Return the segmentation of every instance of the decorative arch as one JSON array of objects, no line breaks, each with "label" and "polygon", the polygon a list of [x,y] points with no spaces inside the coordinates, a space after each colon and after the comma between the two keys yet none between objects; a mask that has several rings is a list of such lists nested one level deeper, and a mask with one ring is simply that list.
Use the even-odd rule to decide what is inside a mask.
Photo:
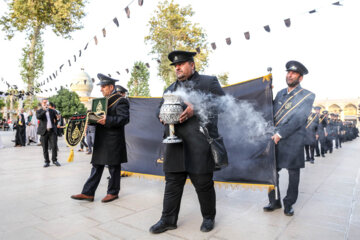
[{"label": "decorative arch", "polygon": [[331,113],[335,113],[340,114],[341,112],[342,111],[340,106],[336,104],[331,104],[333,105],[329,106],[329,112]]},{"label": "decorative arch", "polygon": [[349,103],[351,104],[347,104],[344,109],[344,115],[347,116],[356,116],[357,114],[357,107],[353,104]]}]

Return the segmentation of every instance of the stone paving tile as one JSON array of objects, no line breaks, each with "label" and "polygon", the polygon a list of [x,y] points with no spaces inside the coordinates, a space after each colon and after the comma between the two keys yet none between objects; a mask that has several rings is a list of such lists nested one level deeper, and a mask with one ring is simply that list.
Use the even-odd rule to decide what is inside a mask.
[{"label": "stone paving tile", "polygon": [[51,220],[56,219],[60,217],[64,217],[70,214],[72,214],[87,211],[88,209],[82,206],[77,202],[73,201],[70,198],[68,201],[61,203],[48,206],[35,209],[32,212],[32,214],[46,220]]},{"label": "stone paving tile", "polygon": [[0,239],[9,240],[16,240],[20,239],[25,240],[46,240],[51,239],[51,236],[46,234],[35,228],[30,227],[26,227],[26,228],[17,229],[16,231],[7,232],[2,235],[0,235],[1,236]]},{"label": "stone paving tile", "polygon": [[116,236],[120,239],[132,240],[133,238],[134,240],[141,239],[159,239],[170,240],[182,239],[184,238],[179,238],[171,235],[167,232],[171,232],[170,231],[160,234],[151,234],[146,230],[141,230],[130,225],[126,223],[114,222],[108,222],[110,223],[103,224],[98,227],[98,228],[108,232]]},{"label": "stone paving tile", "polygon": [[357,224],[350,224],[348,233],[347,234],[347,239],[350,240],[359,240],[360,232],[360,222]]},{"label": "stone paving tile", "polygon": [[95,227],[95,228],[85,230],[87,231],[77,233],[71,236],[67,236],[59,240],[115,240],[124,239],[119,237],[105,231]]},{"label": "stone paving tile", "polygon": [[39,224],[35,225],[34,227],[47,234],[52,236],[52,238],[60,238],[69,237],[80,232],[87,230],[99,225],[99,222],[93,220],[85,217],[79,214],[72,214],[65,217],[59,217],[49,221]]},{"label": "stone paving tile", "polygon": [[111,221],[130,215],[134,213],[134,211],[112,204],[111,205],[102,203],[101,204],[97,204],[97,206],[86,211],[83,211],[78,214],[80,214],[85,217],[92,219],[101,223],[105,223]]},{"label": "stone paving tile", "polygon": [[[0,191],[3,195],[0,199],[0,239],[110,239],[211,239],[215,240],[236,239],[360,239],[360,161],[353,157],[360,152],[360,140],[344,144],[342,150],[336,150],[325,158],[316,158],[315,164],[306,164],[306,168],[301,170],[300,192],[298,200],[294,206],[295,214],[292,218],[285,216],[282,209],[269,213],[263,212],[262,208],[268,202],[266,189],[253,190],[217,188],[217,212],[215,229],[207,234],[199,231],[202,220],[198,200],[193,186],[189,184],[185,185],[177,229],[158,235],[153,235],[148,232],[149,228],[158,221],[161,215],[165,182],[134,177],[122,178],[119,199],[107,204],[101,203],[101,199],[106,193],[108,173],[106,169],[93,202],[86,202],[70,199],[70,195],[80,193],[84,183],[90,174],[90,156],[75,151],[75,160],[72,164],[66,162],[69,152],[64,143],[63,139],[59,139],[59,157],[62,167],[41,168],[43,164],[41,147],[33,146],[22,148],[9,147],[0,150]],[[286,194],[288,171],[280,171],[280,188],[282,197]],[[7,134],[9,140],[14,136]]]},{"label": "stone paving tile", "polygon": [[16,210],[13,209],[8,211],[0,212],[1,215],[0,220],[0,232],[7,232],[16,231],[19,229],[35,225],[36,224],[45,222],[40,218],[31,214],[31,213],[15,209]]},{"label": "stone paving tile", "polygon": [[318,239],[335,240],[344,239],[346,234],[342,231],[337,231],[333,229],[326,227],[304,223],[305,222],[299,223],[294,221],[285,229],[277,239],[282,240],[297,239],[301,240],[306,239]]}]

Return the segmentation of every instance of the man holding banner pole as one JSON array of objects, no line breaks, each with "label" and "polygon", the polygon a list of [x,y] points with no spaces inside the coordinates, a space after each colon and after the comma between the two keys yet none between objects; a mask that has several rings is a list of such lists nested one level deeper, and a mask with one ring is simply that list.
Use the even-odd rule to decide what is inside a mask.
[{"label": "man holding banner pole", "polygon": [[[286,65],[286,80],[288,87],[278,92],[274,100],[274,117],[275,133],[272,138],[276,145],[275,149],[277,169],[277,185],[275,190],[270,191],[268,195],[269,199],[269,204],[263,208],[266,213],[282,207],[280,198],[279,181],[279,171],[283,168],[287,168],[289,175],[289,182],[286,196],[283,200],[284,208],[284,214],[291,217],[294,213],[292,206],[296,201],[298,196],[298,191],[300,176],[300,168],[305,168],[304,147],[304,141],[305,131],[308,115],[310,113],[315,98],[315,94],[301,87],[299,83],[303,80],[303,76],[309,72],[304,65],[296,61],[289,61]],[[276,197],[276,192],[277,190],[277,200]]]},{"label": "man holding banner pole", "polygon": [[125,133],[124,129],[125,125],[129,123],[129,103],[127,98],[123,97],[123,94],[115,90],[115,82],[119,81],[99,73],[97,76],[100,80],[101,91],[104,97],[108,99],[107,112],[102,118],[97,121],[95,133],[95,139],[93,149],[91,174],[84,186],[81,194],[73,195],[70,197],[77,200],[94,201],[95,192],[100,182],[105,165],[108,165],[110,176],[108,185],[107,194],[102,200],[102,202],[109,202],[117,199],[120,189],[120,179],[121,163],[127,162],[127,156],[125,138]]}]

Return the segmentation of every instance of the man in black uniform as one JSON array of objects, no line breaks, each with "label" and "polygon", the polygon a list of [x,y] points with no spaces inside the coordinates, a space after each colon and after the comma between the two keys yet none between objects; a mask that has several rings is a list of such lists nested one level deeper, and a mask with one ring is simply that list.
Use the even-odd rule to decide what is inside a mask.
[{"label": "man in black uniform", "polygon": [[313,165],[314,163],[314,154],[315,146],[317,142],[319,136],[317,132],[319,122],[319,118],[317,113],[311,113],[308,118],[307,121],[306,128],[305,126],[306,131],[305,140],[305,147],[306,161],[310,161]]},{"label": "man in black uniform", "polygon": [[319,124],[318,129],[319,139],[321,147],[321,156],[324,157],[325,157],[325,153],[326,153],[328,148],[326,139],[328,135],[327,130],[327,126],[328,120],[327,122],[328,111],[326,110],[325,109],[322,113],[322,114],[319,119]]},{"label": "man in black uniform", "polygon": [[92,159],[92,168],[90,176],[84,186],[81,194],[73,195],[70,198],[81,200],[93,201],[94,199],[95,192],[100,182],[105,165],[108,165],[110,176],[108,185],[107,194],[102,200],[102,202],[109,202],[118,198],[118,194],[120,190],[120,179],[121,163],[127,162],[127,156],[125,138],[125,133],[124,129],[125,125],[129,123],[129,104],[128,100],[115,90],[115,84],[116,80],[99,73],[97,76],[100,79],[101,91],[104,97],[108,98],[107,114],[101,119],[97,121],[95,133],[95,138]]},{"label": "man in black uniform", "polygon": [[[294,213],[292,206],[296,201],[298,196],[298,189],[300,177],[300,168],[305,168],[304,149],[304,141],[305,129],[308,115],[311,110],[315,98],[315,94],[301,87],[299,83],[303,80],[303,76],[309,72],[304,65],[296,61],[289,61],[286,65],[287,72],[286,79],[288,87],[278,92],[274,101],[274,115],[275,133],[272,138],[276,145],[275,149],[277,169],[277,185],[275,189],[269,192],[269,204],[264,207],[264,211],[269,212],[282,207],[280,199],[279,180],[279,171],[283,168],[287,168],[289,175],[289,183],[286,196],[283,200],[284,208],[284,214],[291,217]],[[276,189],[278,198],[276,201],[276,194]]]},{"label": "man in black uniform", "polygon": [[335,140],[336,136],[337,128],[337,124],[335,121],[335,114],[333,113],[330,114],[330,119],[328,119],[327,124],[327,129],[326,129],[328,134],[326,139],[327,143],[327,150],[329,150],[330,155],[333,151],[333,141]]},{"label": "man in black uniform", "polygon": [[320,123],[319,124],[320,120],[320,113],[321,107],[317,106],[314,107],[314,108],[316,115],[317,113],[318,119],[318,123],[317,136],[318,136],[316,140],[315,146],[315,150],[316,154],[315,157],[320,157],[319,139],[320,137],[319,133]]},{"label": "man in black uniform", "polygon": [[[165,179],[166,183],[163,204],[163,209],[161,219],[149,229],[151,233],[158,233],[177,228],[177,222],[184,185],[187,178],[189,176],[196,190],[200,204],[203,221],[200,228],[201,231],[206,232],[213,230],[216,211],[216,200],[213,179],[213,173],[215,165],[211,156],[210,147],[204,134],[199,131],[201,119],[196,110],[197,108],[196,103],[191,103],[187,102],[182,105],[184,110],[180,117],[180,123],[175,126],[176,135],[182,139],[183,143],[166,144],[163,169],[165,173]],[[175,72],[178,80],[172,84],[166,89],[164,93],[169,93],[181,88],[188,92],[196,91],[202,94],[211,94],[213,97],[225,95],[216,77],[214,76],[199,75],[195,70],[195,65],[193,57],[197,54],[195,52],[177,51],[173,51],[167,56],[175,67]],[[214,138],[218,138],[217,119],[217,109],[206,109],[209,114],[209,120],[206,126],[209,132],[210,137]],[[168,125],[165,128],[165,136],[169,136]],[[160,110],[163,100],[159,107]]]},{"label": "man in black uniform", "polygon": [[336,133],[335,144],[337,150],[340,146],[340,148],[342,147],[341,144],[342,139],[341,138],[342,126],[342,122],[340,118],[339,120],[339,114],[335,114],[336,129]]}]

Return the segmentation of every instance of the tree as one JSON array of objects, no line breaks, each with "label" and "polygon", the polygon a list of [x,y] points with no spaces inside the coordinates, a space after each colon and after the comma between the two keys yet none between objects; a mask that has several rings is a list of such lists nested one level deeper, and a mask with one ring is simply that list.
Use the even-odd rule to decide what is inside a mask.
[{"label": "tree", "polygon": [[217,76],[218,79],[222,86],[228,85],[228,83],[229,73],[227,72],[223,73],[222,73]]},{"label": "tree", "polygon": [[5,102],[1,97],[0,100],[0,121],[3,117],[3,115],[1,111],[3,108],[4,106],[5,108],[6,103]]},{"label": "tree", "polygon": [[149,81],[150,74],[146,66],[143,62],[139,61],[135,62],[133,68],[132,67],[131,77],[127,85],[129,89],[129,95],[132,96],[143,96],[150,97],[150,92],[149,85],[148,81]]},{"label": "tree", "polygon": [[33,92],[35,83],[34,81],[39,77],[43,70],[43,43],[41,36],[46,27],[50,27],[57,36],[61,36],[65,38],[71,38],[70,33],[74,31],[82,28],[80,22],[81,18],[85,16],[83,9],[86,1],[80,0],[13,0],[8,3],[9,11],[5,16],[1,17],[0,22],[9,40],[13,37],[15,31],[25,32],[27,37],[28,42],[27,46],[23,48],[23,53],[21,61],[21,75],[24,82],[27,83],[27,91]]},{"label": "tree", "polygon": [[27,110],[32,110],[36,108],[40,102],[39,101],[35,96],[29,96],[29,97],[25,99],[23,103],[24,105],[24,109]]},{"label": "tree", "polygon": [[60,111],[62,116],[65,118],[68,118],[77,113],[80,114],[85,114],[87,110],[83,103],[81,103],[78,95],[74,92],[72,92],[64,88],[61,88],[57,93],[57,95],[55,95],[49,98],[49,102],[51,102],[55,103],[56,107],[56,109]]},{"label": "tree", "polygon": [[150,19],[149,24],[150,28],[149,35],[145,37],[145,42],[152,44],[152,49],[151,54],[156,54],[159,60],[158,73],[165,83],[166,87],[176,80],[176,78],[173,67],[169,66],[170,62],[167,57],[170,52],[174,50],[182,50],[195,51],[196,48],[200,49],[200,53],[195,58],[196,67],[198,71],[202,71],[208,64],[208,55],[210,51],[208,47],[204,30],[195,23],[191,23],[189,18],[195,14],[190,6],[182,8],[172,0],[170,2],[166,0],[160,3],[154,13],[155,15]]}]

